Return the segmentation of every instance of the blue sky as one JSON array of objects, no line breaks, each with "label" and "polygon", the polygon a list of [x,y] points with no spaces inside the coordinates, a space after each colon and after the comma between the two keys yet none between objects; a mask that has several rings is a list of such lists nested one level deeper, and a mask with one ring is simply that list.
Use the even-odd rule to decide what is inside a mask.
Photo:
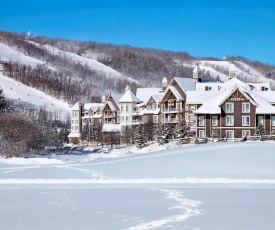
[{"label": "blue sky", "polygon": [[241,0],[222,1],[184,0],[119,0],[115,1],[101,0],[55,1],[51,0],[40,1],[26,0],[24,1],[1,1],[0,16],[0,29],[19,33],[31,31],[32,35],[43,35],[55,37],[112,43],[177,51],[184,51],[199,57],[211,56],[222,58],[226,55],[238,55],[246,57],[252,60],[258,60],[275,65],[275,1]]}]

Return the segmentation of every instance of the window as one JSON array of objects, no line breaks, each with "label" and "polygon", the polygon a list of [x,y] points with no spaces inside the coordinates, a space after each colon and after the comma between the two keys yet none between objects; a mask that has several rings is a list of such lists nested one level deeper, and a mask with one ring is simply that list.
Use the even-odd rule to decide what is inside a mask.
[{"label": "window", "polygon": [[258,116],[258,126],[261,122],[262,125],[264,125],[264,116]]},{"label": "window", "polygon": [[120,118],[122,123],[124,122],[124,117],[123,116]]},{"label": "window", "polygon": [[126,104],[125,112],[128,113],[130,112],[129,107],[129,106],[130,105]]},{"label": "window", "polygon": [[226,138],[233,139],[234,137],[234,131],[232,130],[226,130]]},{"label": "window", "polygon": [[204,120],[205,122],[204,116],[199,116],[199,126],[204,126]]},{"label": "window", "polygon": [[242,137],[249,137],[250,135],[250,130],[242,130]]},{"label": "window", "polygon": [[242,116],[242,126],[250,126],[250,116]]},{"label": "window", "polygon": [[271,116],[272,127],[273,126],[275,126],[275,116]]},{"label": "window", "polygon": [[218,116],[214,115],[212,117],[212,126],[217,126],[218,124]]},{"label": "window", "polygon": [[75,130],[78,130],[78,126],[75,126]]},{"label": "window", "polygon": [[242,103],[242,112],[245,113],[249,113],[250,111],[250,103]]},{"label": "window", "polygon": [[77,111],[73,111],[73,117],[77,118],[78,116],[78,112]]},{"label": "window", "polygon": [[120,105],[121,109],[122,114],[124,111],[124,104],[122,104]]},{"label": "window", "polygon": [[149,110],[150,110],[150,106],[147,106],[146,109]]},{"label": "window", "polygon": [[233,126],[234,124],[234,116],[226,116],[226,126]]},{"label": "window", "polygon": [[205,130],[199,130],[199,138],[205,138]]},{"label": "window", "polygon": [[153,104],[152,106],[154,111],[155,110],[158,108],[157,104]]},{"label": "window", "polygon": [[158,123],[158,115],[153,115],[153,123]]},{"label": "window", "polygon": [[233,113],[234,111],[234,103],[226,103],[226,112],[229,113]]},{"label": "window", "polygon": [[126,118],[126,123],[129,123],[130,121],[130,117],[128,116],[124,117]]}]

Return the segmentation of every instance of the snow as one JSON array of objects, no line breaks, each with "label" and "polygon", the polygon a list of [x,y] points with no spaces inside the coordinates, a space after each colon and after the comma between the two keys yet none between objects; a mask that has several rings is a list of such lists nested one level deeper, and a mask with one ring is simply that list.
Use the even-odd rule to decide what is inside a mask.
[{"label": "snow", "polygon": [[6,99],[17,101],[17,103],[29,103],[37,107],[43,107],[47,109],[49,111],[51,111],[60,115],[60,118],[65,120],[67,118],[70,111],[69,104],[66,102],[59,100],[31,87],[30,87],[5,76],[0,73],[0,88],[2,88]]},{"label": "snow", "polygon": [[160,88],[138,88],[136,93],[136,97],[141,101],[144,103],[147,103],[151,96],[156,95],[158,95],[160,91]]},{"label": "snow", "polygon": [[8,46],[3,43],[0,43],[0,60],[3,61],[9,62],[10,61],[14,61],[18,62],[22,64],[29,65],[33,67],[34,67],[39,64],[46,64],[43,62],[38,60],[23,54],[19,51],[16,50],[11,47]]},{"label": "snow", "polygon": [[133,92],[129,89],[129,91],[128,89],[125,93],[119,100],[120,103],[129,102],[140,102],[140,100],[135,96]]},{"label": "snow", "polygon": [[0,190],[1,214],[0,223],[2,228],[15,230],[24,229],[48,229],[52,227],[62,230],[69,229],[112,229],[212,229],[216,230],[225,229],[274,229],[273,211],[275,204],[275,168],[274,141],[257,142],[249,141],[247,142],[221,142],[196,145],[184,145],[180,146],[172,142],[166,145],[159,145],[155,143],[143,149],[130,146],[107,151],[110,153],[91,153],[76,155],[58,155],[46,157],[8,159],[0,158]]},{"label": "snow", "polygon": [[195,90],[195,80],[190,78],[186,78],[176,77],[174,78],[184,92]]},{"label": "snow", "polygon": [[121,125],[119,124],[105,124],[107,123],[103,124],[102,132],[121,132]]},{"label": "snow", "polygon": [[47,50],[53,54],[61,56],[65,56],[75,62],[77,62],[84,66],[86,65],[91,68],[89,69],[95,70],[101,73],[104,73],[107,77],[114,78],[124,79],[129,81],[132,82],[139,83],[139,82],[131,78],[125,76],[113,69],[101,63],[94,59],[89,58],[77,55],[77,54],[70,52],[63,51],[59,49],[48,44],[42,46],[34,42],[30,42],[33,44],[37,46],[42,47]]}]

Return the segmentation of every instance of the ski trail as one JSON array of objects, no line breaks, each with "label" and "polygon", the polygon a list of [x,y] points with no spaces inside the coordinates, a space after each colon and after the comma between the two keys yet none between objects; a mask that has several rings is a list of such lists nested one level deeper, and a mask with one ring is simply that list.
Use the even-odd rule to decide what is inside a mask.
[{"label": "ski trail", "polygon": [[157,220],[150,221],[146,223],[142,223],[136,226],[134,226],[127,229],[130,230],[143,230],[156,229],[172,223],[184,221],[194,216],[197,216],[202,214],[201,210],[198,209],[199,205],[202,204],[200,201],[197,201],[189,199],[184,197],[182,193],[176,190],[160,189],[157,191],[161,191],[165,193],[165,199],[170,199],[175,201],[178,203],[177,205],[170,208],[169,207],[170,210],[174,209],[179,210],[180,213],[176,215],[172,216],[165,217],[161,219]]},{"label": "ski trail", "polygon": [[23,171],[29,169],[39,168],[42,166],[32,166],[28,167],[17,167],[4,169],[1,173],[0,171],[0,174],[6,174],[16,172]]}]

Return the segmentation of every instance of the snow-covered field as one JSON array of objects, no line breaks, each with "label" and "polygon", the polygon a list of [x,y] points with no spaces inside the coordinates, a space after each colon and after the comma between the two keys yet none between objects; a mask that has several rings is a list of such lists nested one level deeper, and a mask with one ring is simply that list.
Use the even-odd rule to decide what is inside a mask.
[{"label": "snow-covered field", "polygon": [[255,142],[212,143],[197,145],[188,145],[177,147],[175,145],[153,146],[143,150],[127,147],[107,153],[97,153],[77,155],[56,155],[49,157],[25,159],[0,159],[0,223],[1,229],[10,229],[14,230],[23,229],[82,229],[217,229],[275,229],[274,213],[275,203],[275,142],[271,141]]}]

